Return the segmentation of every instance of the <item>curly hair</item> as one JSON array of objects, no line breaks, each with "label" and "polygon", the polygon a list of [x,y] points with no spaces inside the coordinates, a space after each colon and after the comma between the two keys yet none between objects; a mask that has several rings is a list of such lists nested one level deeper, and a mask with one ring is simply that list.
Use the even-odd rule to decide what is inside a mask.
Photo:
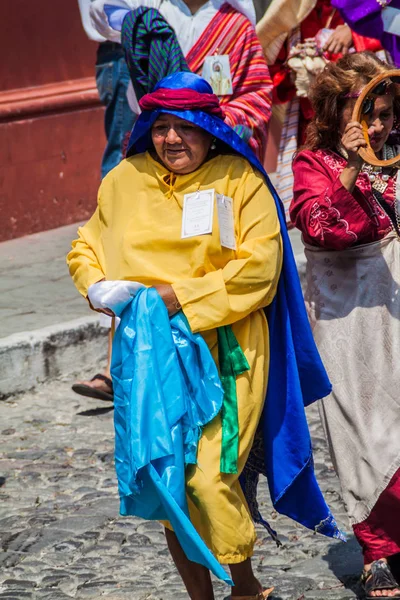
[{"label": "curly hair", "polygon": [[[335,149],[339,147],[341,135],[339,129],[343,111],[350,99],[345,95],[357,93],[374,77],[393,68],[379,59],[371,51],[346,55],[335,63],[328,63],[324,70],[318,75],[310,89],[309,97],[315,114],[307,128],[305,144],[303,148],[312,150],[323,149]],[[400,93],[399,86],[395,85],[395,114],[400,116]],[[355,104],[356,100],[350,100]]]}]

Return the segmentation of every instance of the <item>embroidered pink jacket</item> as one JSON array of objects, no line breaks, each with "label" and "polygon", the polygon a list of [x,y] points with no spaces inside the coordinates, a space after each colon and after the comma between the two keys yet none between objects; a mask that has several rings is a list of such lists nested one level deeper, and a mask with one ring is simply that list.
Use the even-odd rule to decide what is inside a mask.
[{"label": "embroidered pink jacket", "polygon": [[[345,159],[333,152],[325,150],[310,151],[305,149],[299,153],[293,162],[294,182],[294,194],[290,209],[291,220],[302,233],[305,243],[334,250],[340,250],[353,246],[376,241],[384,237],[392,228],[391,221],[374,198],[367,173],[360,173],[352,194],[343,187],[339,177],[346,163]],[[387,202],[394,203],[394,178],[390,178],[384,196]]]}]

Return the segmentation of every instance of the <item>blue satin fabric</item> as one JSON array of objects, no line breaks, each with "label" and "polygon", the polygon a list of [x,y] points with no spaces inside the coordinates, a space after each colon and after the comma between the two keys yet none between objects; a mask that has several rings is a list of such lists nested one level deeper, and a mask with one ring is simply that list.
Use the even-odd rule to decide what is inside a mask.
[{"label": "blue satin fabric", "polygon": [[119,489],[121,514],[138,516],[146,519],[169,520],[188,558],[205,566],[221,579],[230,584],[231,580],[202,540],[190,521],[185,490],[185,464],[196,463],[197,445],[203,426],[212,420],[222,408],[223,393],[216,365],[201,334],[192,334],[184,315],[180,312],[170,320],[165,305],[154,288],[139,290],[136,297],[125,306],[119,306],[117,311],[121,321],[114,338],[111,371],[114,389],[115,460]]},{"label": "blue satin fabric", "polygon": [[[277,511],[288,516],[307,527],[332,537],[343,538],[320,490],[314,474],[311,441],[304,407],[331,393],[331,385],[315,344],[306,312],[297,269],[287,230],[283,206],[266,172],[252,151],[236,132],[221,120],[200,110],[189,110],[181,111],[161,109],[151,112],[142,111],[133,129],[128,146],[128,156],[145,151],[152,147],[151,136],[151,126],[161,113],[170,113],[192,122],[210,133],[233,151],[247,159],[264,177],[267,185],[275,201],[281,228],[283,247],[283,266],[275,299],[266,310],[270,332],[270,375],[261,426],[263,430],[265,467],[272,501]],[[155,88],[174,88],[189,87],[203,93],[212,93],[211,86],[203,79],[193,73],[181,72],[165,77]]]}]

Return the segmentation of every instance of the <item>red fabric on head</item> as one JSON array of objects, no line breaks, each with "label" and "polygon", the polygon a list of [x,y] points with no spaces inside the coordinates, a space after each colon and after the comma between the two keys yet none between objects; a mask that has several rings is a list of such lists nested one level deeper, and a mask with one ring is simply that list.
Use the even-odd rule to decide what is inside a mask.
[{"label": "red fabric on head", "polygon": [[224,113],[220,105],[218,97],[214,94],[200,93],[194,90],[188,88],[176,89],[161,88],[153,92],[145,95],[140,99],[139,103],[141,110],[156,110],[162,108],[168,108],[172,110],[200,110],[224,120]]}]

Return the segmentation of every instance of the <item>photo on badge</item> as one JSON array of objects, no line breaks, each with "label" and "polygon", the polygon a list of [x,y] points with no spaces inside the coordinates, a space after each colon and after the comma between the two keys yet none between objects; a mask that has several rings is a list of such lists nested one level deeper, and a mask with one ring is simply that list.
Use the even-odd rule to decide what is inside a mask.
[{"label": "photo on badge", "polygon": [[203,65],[202,76],[211,86],[214,93],[218,96],[233,94],[232,79],[229,59],[229,55],[225,55],[215,55],[206,57]]}]

